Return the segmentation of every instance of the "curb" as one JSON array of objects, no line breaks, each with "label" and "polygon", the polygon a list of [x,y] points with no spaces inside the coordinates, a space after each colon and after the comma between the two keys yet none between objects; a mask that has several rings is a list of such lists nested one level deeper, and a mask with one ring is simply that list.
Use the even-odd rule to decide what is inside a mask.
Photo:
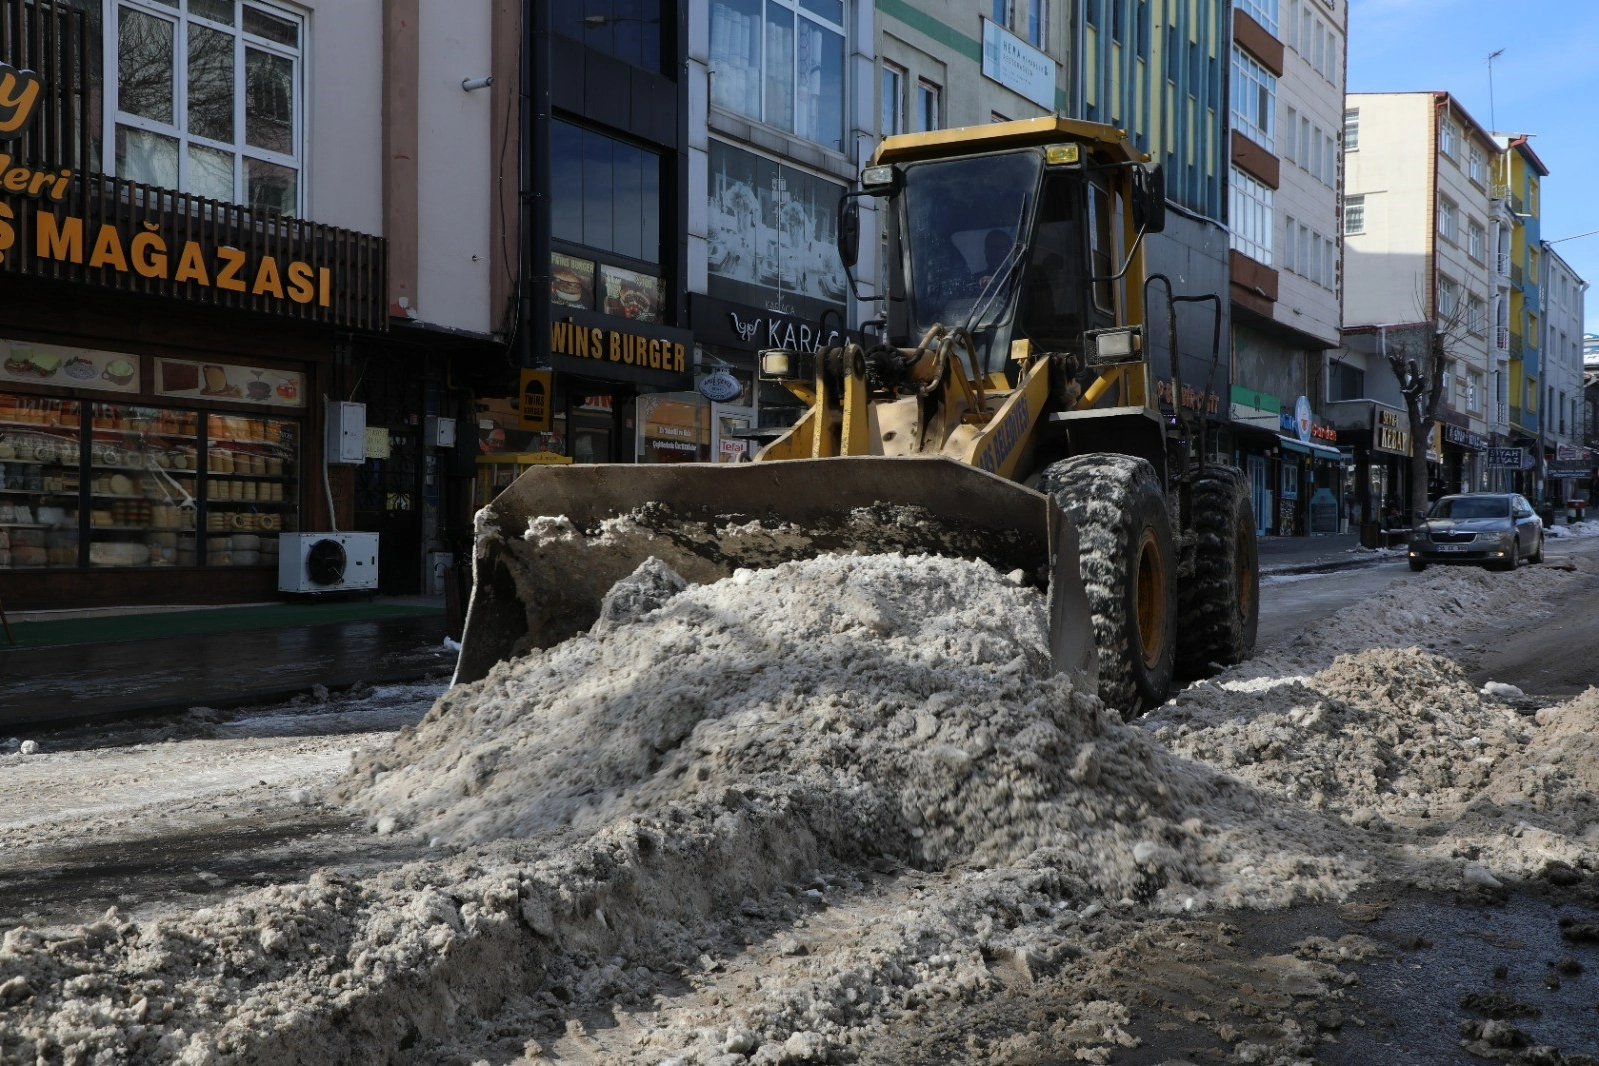
[{"label": "curb", "polygon": [[1371,567],[1384,563],[1401,561],[1403,556],[1393,555],[1344,560],[1327,560],[1298,564],[1287,564],[1259,569],[1261,577],[1333,572]]}]

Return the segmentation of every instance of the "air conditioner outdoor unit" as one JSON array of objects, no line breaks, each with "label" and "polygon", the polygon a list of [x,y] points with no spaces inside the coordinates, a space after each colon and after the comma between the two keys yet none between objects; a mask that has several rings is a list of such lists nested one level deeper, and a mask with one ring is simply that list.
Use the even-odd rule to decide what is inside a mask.
[{"label": "air conditioner outdoor unit", "polygon": [[280,538],[278,587],[280,592],[299,594],[375,590],[378,584],[378,534],[371,532],[344,533],[284,533]]}]

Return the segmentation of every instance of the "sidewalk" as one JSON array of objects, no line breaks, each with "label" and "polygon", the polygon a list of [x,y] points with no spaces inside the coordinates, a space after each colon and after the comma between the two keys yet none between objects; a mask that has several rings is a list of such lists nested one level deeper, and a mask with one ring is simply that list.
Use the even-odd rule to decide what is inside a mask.
[{"label": "sidewalk", "polygon": [[1264,536],[1257,540],[1260,571],[1263,576],[1324,572],[1364,567],[1406,558],[1403,549],[1372,550],[1360,547],[1358,533],[1337,535],[1286,537]]},{"label": "sidewalk", "polygon": [[455,655],[444,647],[445,616],[442,598],[409,597],[321,604],[279,603],[51,618],[35,615],[13,618],[14,648],[0,634],[0,730],[209,706],[216,707],[282,701],[320,684],[334,690],[356,684],[414,680],[453,671]]}]

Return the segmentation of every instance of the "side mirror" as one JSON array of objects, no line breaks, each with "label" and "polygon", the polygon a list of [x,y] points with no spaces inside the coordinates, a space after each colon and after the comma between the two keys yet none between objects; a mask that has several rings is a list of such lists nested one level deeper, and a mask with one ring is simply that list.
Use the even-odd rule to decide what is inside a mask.
[{"label": "side mirror", "polygon": [[1133,168],[1133,190],[1132,203],[1133,219],[1135,226],[1150,233],[1159,233],[1164,230],[1166,207],[1164,172],[1161,164],[1150,167],[1137,166]]},{"label": "side mirror", "polygon": [[853,199],[846,199],[841,206],[837,234],[837,247],[841,260],[846,268],[853,268],[858,260],[860,233],[860,215],[858,203]]}]

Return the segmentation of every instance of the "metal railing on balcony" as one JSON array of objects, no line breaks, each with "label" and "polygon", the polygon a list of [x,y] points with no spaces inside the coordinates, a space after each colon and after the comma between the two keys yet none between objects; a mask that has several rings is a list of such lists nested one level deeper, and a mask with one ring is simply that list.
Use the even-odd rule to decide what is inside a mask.
[{"label": "metal railing on balcony", "polygon": [[1509,423],[1516,426],[1523,426],[1523,409],[1518,405],[1509,405]]},{"label": "metal railing on balcony", "polygon": [[1509,253],[1496,253],[1495,258],[1495,272],[1498,277],[1508,277],[1510,273],[1510,257]]},{"label": "metal railing on balcony", "polygon": [[1495,420],[1495,424],[1503,426],[1509,424],[1510,418],[1510,408],[1508,404],[1504,403],[1497,403],[1493,405]]},{"label": "metal railing on balcony", "polygon": [[1524,348],[1522,335],[1520,332],[1511,330],[1509,336],[1509,350],[1511,355],[1518,358],[1523,354]]},{"label": "metal railing on balcony", "polygon": [[1494,334],[1494,346],[1497,351],[1507,351],[1509,347],[1510,336],[1508,327],[1502,326],[1495,329]]},{"label": "metal railing on balcony", "polygon": [[1510,271],[1511,282],[1515,285],[1520,287],[1523,283],[1523,267],[1519,264],[1512,264]]},{"label": "metal railing on balcony", "polygon": [[1520,215],[1524,213],[1524,207],[1522,197],[1512,194],[1509,198],[1512,210],[1515,214]]},{"label": "metal railing on balcony", "polygon": [[1490,188],[1490,198],[1496,200],[1505,199],[1509,194],[1509,189],[1508,184],[1502,183],[1493,183]]}]

